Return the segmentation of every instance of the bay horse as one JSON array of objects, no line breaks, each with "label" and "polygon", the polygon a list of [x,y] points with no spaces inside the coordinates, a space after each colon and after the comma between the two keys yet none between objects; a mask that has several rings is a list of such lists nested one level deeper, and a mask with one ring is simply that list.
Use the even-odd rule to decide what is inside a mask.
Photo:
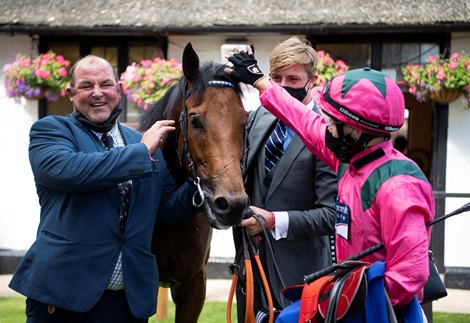
[{"label": "bay horse", "polygon": [[242,174],[244,150],[244,134],[247,121],[247,114],[241,100],[241,89],[224,72],[224,65],[208,61],[200,66],[199,57],[189,42],[184,49],[182,60],[183,76],[176,84],[172,86],[158,102],[143,113],[139,121],[139,130],[144,131],[152,126],[156,120],[171,119],[176,121],[176,131],[168,134],[161,147],[165,159],[177,185],[189,180],[196,186],[197,190],[193,199],[193,204],[200,206],[201,210],[192,222],[181,226],[170,226],[160,222],[156,225],[153,236],[152,250],[156,256],[160,277],[160,286],[170,288],[172,297],[176,307],[175,322],[187,323],[196,322],[204,304],[206,292],[206,266],[209,257],[212,229],[225,229],[238,224],[250,212],[248,196],[245,192]]}]

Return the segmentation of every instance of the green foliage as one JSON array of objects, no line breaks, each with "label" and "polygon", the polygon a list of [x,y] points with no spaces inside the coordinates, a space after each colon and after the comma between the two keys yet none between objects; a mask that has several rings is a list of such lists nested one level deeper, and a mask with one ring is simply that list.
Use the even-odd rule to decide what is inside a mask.
[{"label": "green foliage", "polygon": [[26,321],[25,310],[25,297],[0,297],[0,323],[13,323],[24,322]]},{"label": "green foliage", "polygon": [[[14,323],[25,322],[26,319],[25,314],[25,297],[0,297],[0,323]],[[206,302],[202,311],[199,321],[203,323],[217,323],[226,322],[226,302]],[[169,302],[168,317],[166,320],[156,320],[156,315],[149,319],[149,323],[174,323],[174,315],[175,305],[171,301]],[[232,322],[236,322],[236,304],[234,304],[232,308]]]},{"label": "green foliage", "polygon": [[[224,302],[206,302],[204,306],[198,321],[202,323],[217,323],[226,322],[226,314],[227,304]],[[156,320],[155,316],[149,319],[149,323],[155,323],[153,322],[164,323],[174,323],[174,313],[175,307],[173,302],[169,302],[169,314],[167,320]],[[237,322],[236,313],[236,304],[233,304],[232,309],[232,322]]]},{"label": "green foliage", "polygon": [[[25,322],[25,297],[0,297],[0,323],[16,323]],[[226,322],[226,302],[206,302],[198,322],[205,323],[217,323]],[[433,312],[433,323],[470,323],[470,314]],[[169,305],[169,317],[165,320],[156,321],[155,316],[149,319],[149,323],[174,323],[174,305],[170,300]],[[233,304],[232,311],[232,322],[236,322],[236,304]]]}]

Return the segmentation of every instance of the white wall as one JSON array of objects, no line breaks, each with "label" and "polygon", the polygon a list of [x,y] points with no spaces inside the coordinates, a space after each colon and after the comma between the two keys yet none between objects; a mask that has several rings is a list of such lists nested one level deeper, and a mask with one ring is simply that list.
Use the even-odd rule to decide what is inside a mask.
[{"label": "white wall", "polygon": [[[11,98],[6,97],[3,73],[0,75],[0,148],[2,152],[0,160],[0,248],[25,250],[29,248],[35,237],[39,219],[39,207],[33,178],[29,163],[28,156],[29,130],[34,121],[38,120],[38,109],[36,101],[27,101],[23,99],[18,102]],[[12,36],[0,35],[0,67],[3,72],[3,66],[14,61],[17,53],[22,53],[26,55],[31,55],[31,42],[29,36]]]},{"label": "white wall", "polygon": [[[470,110],[464,109],[465,104],[463,97],[449,104],[449,120],[447,146],[446,192],[451,193],[465,193],[470,194],[470,142],[469,138],[470,120]],[[470,211],[445,220],[445,266],[466,267],[470,267],[470,258],[466,249],[470,244],[470,236],[469,232],[470,224]],[[452,36],[452,52],[457,52],[463,50],[470,55],[470,33],[454,33]],[[456,209],[469,202],[470,198],[446,198],[446,214]]]},{"label": "white wall", "polygon": [[[265,74],[269,74],[269,65],[268,58],[270,53],[276,45],[294,35],[232,35],[228,36],[220,35],[192,36],[170,36],[169,43],[168,57],[176,59],[181,62],[184,48],[189,41],[197,53],[201,62],[213,60],[218,63],[226,63],[221,61],[221,48],[223,44],[227,43],[227,40],[238,40],[242,39],[246,40],[246,44],[253,44],[255,49],[255,54],[260,68]],[[211,259],[218,258],[233,258],[235,255],[231,230],[214,230],[211,248]],[[247,110],[255,109],[260,105],[258,95],[258,91],[250,87],[244,90],[244,105]],[[240,41],[234,41],[234,43],[240,43]],[[300,34],[299,37],[305,37]]]}]

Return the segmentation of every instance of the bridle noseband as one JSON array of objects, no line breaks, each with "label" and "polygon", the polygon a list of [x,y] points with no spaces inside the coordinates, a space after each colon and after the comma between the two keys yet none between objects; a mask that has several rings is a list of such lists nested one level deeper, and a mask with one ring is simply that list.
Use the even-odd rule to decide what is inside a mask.
[{"label": "bridle noseband", "polygon": [[[201,182],[200,178],[197,174],[195,164],[192,158],[189,145],[187,133],[187,126],[188,128],[187,119],[188,119],[187,112],[187,108],[185,102],[189,95],[185,86],[183,90],[183,94],[182,107],[178,121],[179,125],[178,129],[180,130],[183,142],[183,151],[181,155],[185,155],[187,164],[190,170],[189,178],[192,182],[197,188],[197,190],[194,194],[192,200],[193,206],[197,207],[201,207],[205,200],[205,195],[201,187],[200,182]],[[231,83],[226,81],[212,80],[208,81],[208,85],[216,87],[230,87],[235,89],[235,86]],[[175,147],[179,160],[180,166],[183,167],[182,157],[180,155],[178,149],[178,141],[176,138],[175,143]],[[199,202],[197,197],[199,194]],[[178,138],[178,135],[175,137]]]}]

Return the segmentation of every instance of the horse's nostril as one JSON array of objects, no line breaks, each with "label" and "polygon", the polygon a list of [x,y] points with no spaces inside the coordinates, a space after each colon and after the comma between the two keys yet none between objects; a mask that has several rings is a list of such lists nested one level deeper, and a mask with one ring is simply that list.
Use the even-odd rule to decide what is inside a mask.
[{"label": "horse's nostril", "polygon": [[229,206],[228,201],[224,198],[217,198],[214,202],[217,208],[222,211],[227,210],[228,206]]}]

